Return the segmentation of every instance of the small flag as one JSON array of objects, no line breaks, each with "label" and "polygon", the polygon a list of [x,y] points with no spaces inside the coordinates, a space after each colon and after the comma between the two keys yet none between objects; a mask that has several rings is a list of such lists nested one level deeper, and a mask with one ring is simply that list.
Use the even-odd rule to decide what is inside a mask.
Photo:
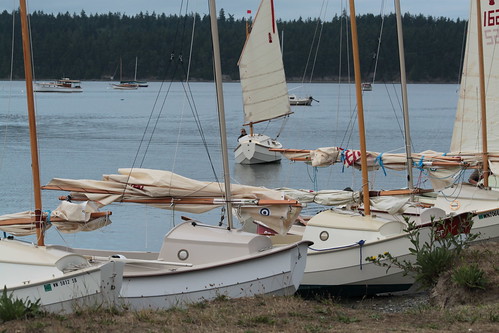
[{"label": "small flag", "polygon": [[247,10],[247,14],[251,14],[253,12],[251,10]]}]

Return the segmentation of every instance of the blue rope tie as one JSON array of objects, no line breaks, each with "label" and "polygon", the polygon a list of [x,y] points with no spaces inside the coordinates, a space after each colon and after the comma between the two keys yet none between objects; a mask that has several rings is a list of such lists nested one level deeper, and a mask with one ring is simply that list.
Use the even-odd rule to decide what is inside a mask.
[{"label": "blue rope tie", "polygon": [[51,224],[50,220],[51,214],[51,210],[46,210],[43,212],[47,213],[46,224],[49,225]]},{"label": "blue rope tie", "polygon": [[341,149],[340,160],[342,163],[342,173],[344,173],[345,167],[345,162],[344,164],[345,158],[345,149],[343,149],[342,151]]},{"label": "blue rope tie", "polygon": [[423,167],[424,156],[422,156],[415,166],[419,169],[421,170],[425,169]]},{"label": "blue rope tie", "polygon": [[385,176],[387,176],[387,175],[383,162],[382,157],[383,153],[381,153],[376,157],[375,162],[379,164],[383,171]]}]

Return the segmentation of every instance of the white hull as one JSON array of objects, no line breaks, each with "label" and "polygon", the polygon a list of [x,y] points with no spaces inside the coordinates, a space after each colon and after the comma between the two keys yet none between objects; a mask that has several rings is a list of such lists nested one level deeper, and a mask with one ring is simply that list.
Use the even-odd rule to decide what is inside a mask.
[{"label": "white hull", "polygon": [[89,264],[85,258],[71,253],[45,247],[40,247],[27,243],[14,240],[2,239],[0,243],[0,266],[2,272],[10,272],[0,277],[0,285],[7,287],[7,293],[15,298],[34,302],[38,301],[43,310],[56,313],[69,313],[82,309],[92,307],[111,307],[116,306],[122,282],[123,263],[110,262]]},{"label": "white hull", "polygon": [[35,84],[34,91],[37,92],[45,92],[66,93],[78,93],[83,91],[82,88],[73,88],[63,87],[48,85],[43,85]]},{"label": "white hull", "polygon": [[136,90],[140,87],[137,85],[128,85],[130,84],[124,85],[118,84],[114,84],[112,85],[113,89],[120,90]]},{"label": "white hull", "polygon": [[[387,269],[366,261],[366,258],[389,252],[399,260],[411,260],[409,248],[413,247],[405,231],[406,224],[399,221],[365,217],[348,211],[341,213],[329,210],[320,213],[313,217],[303,229],[303,234],[284,236],[284,238],[309,240],[315,243],[308,249],[307,263],[303,280],[299,289],[306,291],[318,289],[331,291],[343,295],[355,296],[369,294],[407,290],[414,282],[414,276],[404,276],[401,270],[394,267]],[[430,228],[421,228],[420,241],[430,240]],[[272,236],[279,238],[283,236]],[[327,239],[323,236],[328,235]]]},{"label": "white hull", "polygon": [[[178,226],[165,236],[163,247],[159,253],[129,252],[119,252],[125,262],[123,285],[120,294],[122,304],[134,310],[145,309],[164,309],[207,300],[211,300],[223,295],[232,298],[269,294],[278,295],[292,295],[297,289],[303,277],[306,261],[306,253],[309,242],[304,242],[272,247],[271,241],[267,237],[247,233],[200,225],[194,226],[187,222]],[[117,253],[109,251],[74,249],[74,251],[82,254],[95,256],[103,259]],[[184,262],[178,259],[177,255],[181,250],[188,251],[188,257]],[[193,266],[178,266],[171,263],[181,264],[189,263]]]},{"label": "white hull", "polygon": [[276,162],[281,160],[281,153],[277,152],[269,151],[269,148],[282,148],[282,145],[277,141],[265,135],[259,134],[245,136],[239,139],[239,143],[235,150],[235,162],[241,164],[255,164]]},{"label": "white hull", "polygon": [[304,98],[298,97],[294,95],[289,95],[289,104],[293,106],[309,106],[311,105],[313,100],[311,96]]}]

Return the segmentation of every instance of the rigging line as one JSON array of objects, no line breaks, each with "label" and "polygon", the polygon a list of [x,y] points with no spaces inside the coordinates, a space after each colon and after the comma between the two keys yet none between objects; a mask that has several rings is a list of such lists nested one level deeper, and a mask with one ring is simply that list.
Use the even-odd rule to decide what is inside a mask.
[{"label": "rigging line", "polygon": [[[384,85],[387,92],[388,99],[389,99],[392,110],[395,116],[396,121],[398,125],[400,133],[401,133],[402,137],[404,137],[404,132],[402,128],[402,126],[398,117],[397,116],[396,108],[395,107],[390,93],[388,89],[388,86],[385,81]],[[394,85],[392,85],[394,89],[395,93],[395,94],[398,98],[397,92]],[[397,97],[397,99],[399,106],[399,111],[401,107],[400,102],[400,101]],[[411,145],[412,147],[412,142],[411,141]],[[414,148],[414,147],[411,148],[415,149]]]},{"label": "rigging line", "polygon": [[[315,39],[317,34],[318,26],[321,22],[320,15],[319,18],[317,21],[316,27],[314,33],[310,47],[308,56],[301,83],[304,84],[305,79],[307,71],[311,56],[314,44],[315,44]],[[324,4],[326,0],[323,0],[320,13],[322,15]]]},{"label": "rigging line", "polygon": [[374,84],[377,70],[377,66],[379,58],[379,54],[381,45],[382,34],[383,30],[385,17],[384,13],[385,7],[385,0],[382,0],[381,8],[380,12],[381,20],[381,24],[379,36],[377,49],[375,57],[376,57],[375,62],[374,69],[373,73],[372,84]]},{"label": "rigging line", "polygon": [[[153,127],[147,144],[144,152],[140,166],[142,166],[145,160],[147,153],[152,142],[152,139],[156,131],[160,119],[163,112],[165,108],[166,102],[172,87],[177,70],[178,66],[178,62],[175,62],[175,64],[169,86],[168,87],[167,92],[164,97]],[[187,17],[185,13],[183,23],[184,21],[183,28],[181,34],[181,42],[178,60],[182,66],[183,60],[182,55],[183,41],[183,37],[185,33],[185,29]],[[179,14],[179,20],[177,24],[175,36],[175,44],[178,35],[179,35],[180,18],[182,17],[182,10],[184,1],[182,0],[180,9]],[[187,3],[186,5],[186,12],[187,10]]]},{"label": "rigging line", "polygon": [[[340,27],[339,38],[339,48],[338,46],[339,54],[338,76],[338,89],[337,100],[336,121],[336,133],[339,133],[339,120],[340,106],[341,100],[340,98],[342,85],[341,87],[342,58],[342,51],[341,53],[343,42],[343,27],[342,20],[340,17],[339,23]],[[341,4],[340,8],[342,8],[343,4]]]},{"label": "rigging line", "polygon": [[[184,117],[185,103],[186,100],[184,98],[183,105],[181,111],[179,124],[177,134],[176,144],[175,149],[174,156],[172,160],[172,164],[173,164],[171,169],[172,171],[176,170],[175,166],[178,153],[180,145],[180,137],[182,130],[183,121]],[[193,14],[193,22],[189,52],[188,68],[186,76],[186,82],[190,81],[189,80],[190,67],[192,58],[193,38],[194,38],[195,24],[196,18]],[[184,36],[186,29],[187,15],[188,7],[188,3],[187,3],[185,11],[184,24],[182,36],[181,41],[182,39],[180,50],[182,52],[183,48],[183,42]],[[182,61],[182,53],[181,52],[180,60]]]},{"label": "rigging line", "polygon": [[[165,73],[165,77],[162,81],[159,88],[152,108],[141,139],[134,158],[130,172],[127,179],[127,184],[131,176],[131,173],[135,167],[141,150],[146,138],[147,132],[152,121],[155,110],[162,92],[163,87],[166,81],[167,76],[171,68],[171,64],[175,59],[175,47],[178,35],[179,25],[179,21],[177,21],[176,29],[172,46],[172,50],[170,54],[170,59],[167,65],[167,68]],[[148,149],[152,139],[152,133],[151,135],[143,157],[139,167],[143,165]],[[179,13],[181,14],[183,6],[183,2],[182,0]],[[172,82],[176,71],[176,66],[174,66],[174,73],[171,80]],[[164,99],[166,99],[170,90],[168,89]],[[125,193],[125,187],[123,193]],[[171,88],[171,81],[170,86]]]},{"label": "rigging line", "polygon": [[279,131],[278,131],[275,139],[279,138],[280,135],[284,129],[289,119],[289,116],[285,116],[282,121],[281,124]]},{"label": "rigging line", "polygon": [[166,102],[173,85],[176,72],[177,72],[178,64],[176,61],[174,66],[172,76],[168,86],[168,88],[162,102],[156,117],[147,143],[144,151],[140,165],[141,168],[143,165],[149,149],[152,143],[152,140],[156,131],[160,119],[162,114],[165,109]]},{"label": "rigging line", "polygon": [[[185,94],[192,113],[199,133],[208,158],[210,163],[211,168],[217,183],[218,183],[222,193],[221,183],[217,175],[211,155],[208,148],[206,137],[203,130],[199,115],[198,110],[196,106],[194,97],[192,93],[192,90],[188,81],[184,84],[182,80],[182,86],[184,89]],[[185,70],[183,66],[180,67]],[[186,85],[187,87],[189,89],[186,89]]]},{"label": "rigging line", "polygon": [[[193,45],[195,33],[196,23],[196,16],[197,15],[193,14],[193,19],[191,36],[191,40],[189,49],[189,53],[187,69],[186,78],[186,83],[188,84],[190,77],[190,72],[192,61]],[[176,149],[174,154],[172,170],[175,170],[175,166],[177,158],[179,147],[180,137],[182,129],[181,125],[180,125],[178,131],[177,138],[176,143],[177,141]],[[184,124],[183,123],[183,120],[185,107],[185,103],[182,109],[180,124]]]},{"label": "rigging line", "polygon": [[[320,46],[321,39],[324,26],[324,21],[322,21],[318,39],[317,46],[315,52],[314,59],[310,75],[309,83],[311,83],[315,69],[318,53]],[[325,11],[327,11],[327,4],[326,2],[326,7]]]}]

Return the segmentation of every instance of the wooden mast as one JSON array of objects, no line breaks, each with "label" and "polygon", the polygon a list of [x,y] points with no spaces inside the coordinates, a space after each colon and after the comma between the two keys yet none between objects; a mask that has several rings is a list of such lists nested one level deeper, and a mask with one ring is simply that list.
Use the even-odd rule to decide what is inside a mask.
[{"label": "wooden mast", "polygon": [[35,213],[37,244],[40,246],[44,246],[44,227],[42,217],[42,206],[40,180],[38,152],[35,109],[34,105],[33,82],[32,75],[31,58],[30,39],[27,18],[26,0],[20,0],[20,10],[23,48],[23,54],[25,73],[26,90],[28,111],[28,115],[30,135],[30,140],[32,167],[32,175],[34,195]]},{"label": "wooden mast", "polygon": [[218,29],[216,11],[215,0],[209,0],[209,8],[211,24],[211,30],[213,47],[215,75],[217,97],[219,121],[222,155],[224,175],[225,194],[228,223],[228,229],[233,229],[232,206],[231,200],[230,179],[227,143],[223,93],[221,64],[220,55]]},{"label": "wooden mast", "polygon": [[402,23],[400,5],[400,0],[394,0],[395,4],[397,28],[398,41],[399,57],[400,67],[401,83],[401,87],[403,106],[404,128],[406,160],[407,183],[409,190],[414,188],[413,180],[412,163],[412,156],[411,141],[409,121],[408,108],[407,86],[404,50]]},{"label": "wooden mast", "polygon": [[476,15],[477,19],[477,31],[479,70],[479,81],[480,95],[481,117],[482,146],[482,153],[483,175],[483,183],[486,188],[489,184],[488,180],[489,176],[488,153],[487,131],[487,127],[485,86],[484,61],[483,48],[482,25],[482,19],[481,17],[482,13],[480,0],[477,0],[477,11]]},{"label": "wooden mast", "polygon": [[362,179],[363,187],[362,185],[364,210],[365,215],[370,215],[369,186],[368,181],[367,159],[365,133],[362,92],[361,83],[361,77],[359,55],[357,31],[355,8],[354,0],[349,0],[350,4],[350,17],[351,25],[352,45],[354,65],[355,81],[356,92],[358,113],[359,133],[361,157],[361,163]]}]

